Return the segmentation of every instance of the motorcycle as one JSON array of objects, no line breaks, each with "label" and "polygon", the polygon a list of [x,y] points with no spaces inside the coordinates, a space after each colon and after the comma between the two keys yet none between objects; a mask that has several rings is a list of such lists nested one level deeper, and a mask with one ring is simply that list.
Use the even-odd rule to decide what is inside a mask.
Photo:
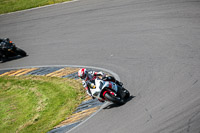
[{"label": "motorcycle", "polygon": [[107,101],[118,105],[122,105],[125,104],[126,100],[130,97],[130,95],[129,91],[124,88],[125,87],[120,86],[115,83],[111,81],[105,81],[99,78],[94,79],[96,80],[89,81],[88,86],[90,89],[91,93],[93,97],[99,99],[99,101],[103,101],[101,102]]},{"label": "motorcycle", "polygon": [[18,56],[25,57],[27,55],[25,51],[17,47],[16,46],[14,43],[7,38],[8,39],[4,39],[1,43],[0,41],[0,62],[5,62],[9,57],[13,57]]}]

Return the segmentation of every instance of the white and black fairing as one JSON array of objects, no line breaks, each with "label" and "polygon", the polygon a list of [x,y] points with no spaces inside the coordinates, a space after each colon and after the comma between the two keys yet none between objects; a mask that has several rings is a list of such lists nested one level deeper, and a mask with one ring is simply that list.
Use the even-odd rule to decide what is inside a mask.
[{"label": "white and black fairing", "polygon": [[105,81],[98,78],[96,78],[96,79],[89,82],[89,85],[90,91],[93,97],[100,98],[100,99],[104,99],[104,96],[105,92],[109,92],[113,94],[116,98],[117,97],[121,99],[124,99],[127,95],[125,91],[123,90],[127,90],[113,82],[109,81]]}]

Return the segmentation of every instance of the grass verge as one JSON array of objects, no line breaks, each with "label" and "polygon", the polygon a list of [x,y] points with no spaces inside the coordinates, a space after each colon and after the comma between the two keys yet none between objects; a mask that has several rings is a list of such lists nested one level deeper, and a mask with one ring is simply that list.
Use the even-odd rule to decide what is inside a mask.
[{"label": "grass verge", "polygon": [[67,1],[71,1],[69,0],[0,0],[0,14],[11,12],[27,9],[34,8],[34,7],[38,7],[51,4],[59,3]]},{"label": "grass verge", "polygon": [[83,88],[82,90],[81,84],[77,81],[68,79],[44,77],[45,76],[25,76],[15,77],[11,76],[9,77],[0,77],[0,132],[4,133],[13,132],[27,133],[46,132],[53,128],[54,126],[58,124],[68,116],[72,114],[75,109],[81,102],[84,98],[85,93]]}]

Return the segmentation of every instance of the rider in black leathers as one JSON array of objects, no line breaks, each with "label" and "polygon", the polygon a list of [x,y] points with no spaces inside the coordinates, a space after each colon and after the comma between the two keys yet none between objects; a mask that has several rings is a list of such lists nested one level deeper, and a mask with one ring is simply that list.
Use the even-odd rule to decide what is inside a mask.
[{"label": "rider in black leathers", "polygon": [[7,52],[11,45],[10,44],[10,39],[8,38],[1,39],[0,37],[0,61],[3,62],[6,60],[6,52]]}]

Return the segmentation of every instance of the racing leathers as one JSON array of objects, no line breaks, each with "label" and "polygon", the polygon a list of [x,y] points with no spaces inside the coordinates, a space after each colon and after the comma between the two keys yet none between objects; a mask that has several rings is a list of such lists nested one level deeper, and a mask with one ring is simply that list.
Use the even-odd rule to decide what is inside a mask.
[{"label": "racing leathers", "polygon": [[88,86],[88,82],[97,78],[97,76],[101,76],[104,77],[105,76],[103,72],[99,71],[101,72],[89,71],[84,79],[82,79],[82,82],[83,86],[85,89],[88,95],[90,95],[92,98],[92,95],[89,87]]},{"label": "racing leathers", "polygon": [[8,49],[12,46],[10,41],[9,38],[1,39],[0,37],[0,62],[4,62],[6,59],[6,55],[8,51]]}]

